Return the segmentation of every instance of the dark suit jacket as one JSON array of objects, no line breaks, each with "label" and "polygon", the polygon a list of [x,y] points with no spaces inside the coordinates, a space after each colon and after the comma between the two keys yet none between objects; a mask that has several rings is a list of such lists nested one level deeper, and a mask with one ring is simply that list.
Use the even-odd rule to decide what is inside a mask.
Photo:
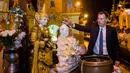
[{"label": "dark suit jacket", "polygon": [[[106,39],[107,49],[109,57],[113,60],[114,63],[116,59],[116,61],[119,61],[120,57],[119,53],[120,51],[120,49],[118,41],[116,29],[113,27],[111,27],[107,25],[106,28]],[[97,37],[98,37],[99,29],[99,28],[98,24],[95,24],[90,26],[86,26],[86,27],[76,24],[75,27],[75,29],[86,32],[89,32],[90,34],[90,41],[88,46],[88,50],[87,54],[90,55],[94,54],[93,53],[93,49],[95,45]]]}]

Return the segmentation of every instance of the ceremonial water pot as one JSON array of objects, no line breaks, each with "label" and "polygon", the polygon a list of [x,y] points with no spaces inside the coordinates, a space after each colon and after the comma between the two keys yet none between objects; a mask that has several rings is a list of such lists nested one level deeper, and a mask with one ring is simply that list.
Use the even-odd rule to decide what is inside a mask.
[{"label": "ceremonial water pot", "polygon": [[81,63],[81,73],[112,73],[113,69],[113,63],[111,59],[109,57],[105,56],[86,56],[82,58]]}]

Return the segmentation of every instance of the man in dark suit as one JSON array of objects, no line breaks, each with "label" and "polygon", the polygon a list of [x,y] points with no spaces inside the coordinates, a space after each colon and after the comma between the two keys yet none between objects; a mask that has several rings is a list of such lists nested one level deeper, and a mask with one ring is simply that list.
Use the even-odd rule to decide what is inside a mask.
[{"label": "man in dark suit", "polygon": [[67,25],[71,25],[73,28],[81,31],[88,32],[90,33],[90,40],[88,48],[88,50],[87,54],[90,55],[96,54],[97,55],[107,55],[112,59],[115,66],[119,66],[120,62],[119,61],[120,57],[119,52],[120,52],[119,47],[120,49],[119,45],[117,35],[116,29],[113,27],[108,26],[107,24],[109,15],[108,14],[106,11],[102,11],[98,13],[97,20],[97,24],[92,25],[88,27],[80,26],[82,25],[75,24],[71,22],[67,19],[65,19],[65,21]]}]

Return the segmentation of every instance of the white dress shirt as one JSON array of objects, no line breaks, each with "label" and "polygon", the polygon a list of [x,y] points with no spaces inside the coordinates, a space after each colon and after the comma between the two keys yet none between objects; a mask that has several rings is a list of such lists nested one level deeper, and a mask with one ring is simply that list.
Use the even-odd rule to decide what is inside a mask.
[{"label": "white dress shirt", "polygon": [[102,28],[103,36],[103,55],[108,55],[107,47],[106,42],[106,26],[102,27],[100,27],[99,33],[94,47],[93,51],[95,54],[99,54],[99,42],[100,32]]}]

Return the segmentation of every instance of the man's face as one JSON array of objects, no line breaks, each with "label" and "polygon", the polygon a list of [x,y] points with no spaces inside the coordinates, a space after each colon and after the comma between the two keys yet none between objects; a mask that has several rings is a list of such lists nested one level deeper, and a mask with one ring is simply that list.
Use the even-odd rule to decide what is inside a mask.
[{"label": "man's face", "polygon": [[108,20],[105,15],[106,14],[99,14],[97,19],[98,25],[102,27],[106,25]]}]

